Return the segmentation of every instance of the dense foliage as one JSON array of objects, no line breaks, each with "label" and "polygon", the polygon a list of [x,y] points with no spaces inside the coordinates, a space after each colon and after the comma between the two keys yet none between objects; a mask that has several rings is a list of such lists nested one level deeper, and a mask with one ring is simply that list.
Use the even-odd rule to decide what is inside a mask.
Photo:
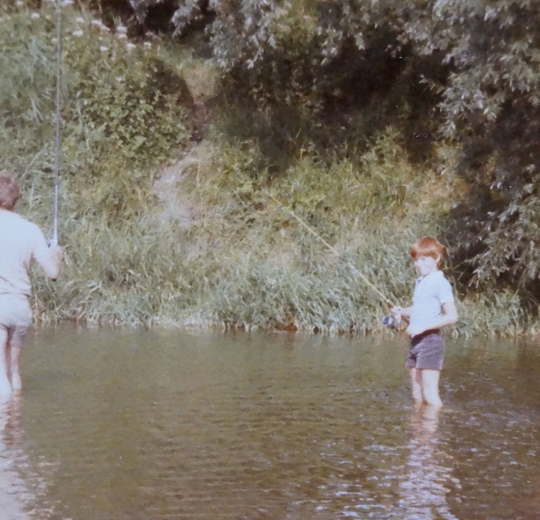
[{"label": "dense foliage", "polygon": [[463,153],[458,169],[471,188],[448,218],[447,239],[458,245],[464,281],[480,283],[497,280],[522,286],[539,278],[538,263],[539,198],[540,14],[537,2],[530,0],[452,0],[396,2],[381,0],[180,0],[130,0],[140,20],[151,21],[154,14],[167,6],[173,14],[169,20],[180,35],[204,28],[215,59],[226,73],[225,80],[230,86],[229,99],[251,100],[249,114],[238,127],[247,135],[261,135],[268,154],[276,156],[283,150],[293,153],[303,145],[298,136],[325,147],[368,138],[389,123],[400,129],[409,153],[424,160],[433,156],[433,144],[443,139],[454,141]]},{"label": "dense foliage", "polygon": [[[189,138],[189,127],[186,108],[177,103],[178,91],[172,91],[166,66],[151,47],[135,45],[122,36],[126,27],[119,25],[113,32],[88,12],[65,6],[64,11],[64,55],[62,101],[62,155],[59,234],[62,243],[66,245],[66,273],[53,294],[40,276],[36,278],[38,315],[51,318],[96,319],[98,311],[89,307],[101,296],[109,308],[114,306],[114,299],[106,297],[111,287],[121,287],[129,294],[133,268],[138,262],[137,246],[153,256],[152,263],[158,269],[156,241],[147,222],[148,214],[157,207],[157,199],[151,189],[159,168],[174,149],[177,154],[186,146]],[[41,9],[35,10],[20,6],[0,6],[0,40],[2,47],[0,62],[3,72],[0,81],[0,151],[2,167],[17,174],[24,194],[18,210],[41,225],[46,233],[51,229],[54,157],[56,41],[54,4],[44,3]],[[139,238],[136,248],[122,248],[127,236]],[[105,321],[119,321],[118,311],[101,313]]]},{"label": "dense foliage", "polygon": [[[538,199],[539,14],[534,2],[502,0],[391,1],[351,0],[80,0],[77,5],[64,1],[64,63],[61,232],[67,243],[67,273],[52,296],[50,285],[38,282],[36,305],[43,317],[102,323],[185,323],[343,332],[377,330],[387,306],[353,272],[357,268],[394,301],[407,302],[413,277],[406,253],[411,242],[423,234],[443,235],[452,252],[449,268],[465,308],[460,331],[505,333],[536,328],[536,314],[522,312],[535,302],[539,216]],[[50,224],[54,114],[54,1],[2,4],[0,104],[2,167],[18,172],[26,196],[21,210],[46,228]],[[337,258],[266,194],[268,190],[341,252]],[[168,171],[164,164],[177,170],[159,197],[154,182]],[[163,217],[163,197],[167,199],[169,215],[183,214],[182,218]]]}]

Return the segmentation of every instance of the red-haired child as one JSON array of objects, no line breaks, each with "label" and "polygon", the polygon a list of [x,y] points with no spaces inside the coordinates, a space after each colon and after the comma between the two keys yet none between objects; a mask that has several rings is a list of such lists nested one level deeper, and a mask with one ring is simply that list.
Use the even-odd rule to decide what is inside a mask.
[{"label": "red-haired child", "polygon": [[410,369],[413,397],[418,404],[427,404],[438,408],[443,406],[439,395],[439,379],[444,360],[445,344],[439,329],[457,322],[458,316],[451,286],[440,269],[445,247],[434,238],[425,237],[418,240],[412,247],[410,252],[414,262],[414,266],[419,275],[414,289],[412,306],[404,308],[397,306],[392,308],[391,313],[395,320],[405,319],[408,323],[407,332],[411,338],[409,352],[406,364]]}]

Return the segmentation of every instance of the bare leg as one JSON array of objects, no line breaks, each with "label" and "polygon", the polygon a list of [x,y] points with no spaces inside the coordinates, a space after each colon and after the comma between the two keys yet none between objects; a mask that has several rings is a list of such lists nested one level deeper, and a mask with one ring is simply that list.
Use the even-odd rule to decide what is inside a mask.
[{"label": "bare leg", "polygon": [[8,331],[4,327],[0,327],[0,346],[1,350],[0,355],[0,400],[4,400],[11,395],[11,387],[8,376],[8,367],[7,358],[9,347],[9,339]]},{"label": "bare leg", "polygon": [[422,392],[421,380],[418,378],[421,378],[421,371],[411,367],[410,371],[412,388],[412,394],[415,401],[418,405],[422,404],[423,399]]},{"label": "bare leg", "polygon": [[421,380],[422,392],[425,403],[436,408],[442,407],[442,402],[439,395],[439,384],[440,370],[424,369],[421,372]]},{"label": "bare leg", "polygon": [[26,334],[16,330],[12,337],[9,346],[9,355],[7,359],[9,364],[8,367],[8,375],[12,390],[15,391],[21,390],[22,386],[19,368],[19,361],[21,352],[23,347]]}]

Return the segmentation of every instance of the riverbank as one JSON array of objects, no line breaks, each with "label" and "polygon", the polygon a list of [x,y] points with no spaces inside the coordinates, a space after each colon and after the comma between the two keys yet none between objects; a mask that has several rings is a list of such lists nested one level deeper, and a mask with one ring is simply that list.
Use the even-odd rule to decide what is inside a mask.
[{"label": "riverbank", "polygon": [[[434,171],[424,171],[422,177],[416,176],[395,141],[395,136],[390,133],[382,137],[360,162],[362,169],[344,159],[329,166],[315,156],[302,157],[281,179],[273,180],[249,175],[250,156],[225,143],[202,143],[164,170],[152,189],[158,194],[152,210],[117,226],[98,226],[91,219],[67,245],[67,266],[63,277],[54,287],[49,283],[38,287],[35,307],[40,321],[47,322],[67,320],[89,324],[260,330],[282,330],[329,334],[383,333],[381,319],[389,311],[380,294],[364,281],[364,277],[391,302],[409,303],[415,275],[408,253],[411,243],[419,236],[439,233],[439,224],[449,203],[454,181]],[[450,333],[455,336],[536,334],[536,323],[526,316],[516,295],[505,291],[494,293],[461,293],[453,274],[451,248],[445,270],[458,290],[460,322]],[[320,240],[291,215],[290,211],[318,234]],[[328,249],[326,242],[340,255]]]},{"label": "riverbank", "polygon": [[[45,324],[67,321],[91,325],[276,330],[331,334],[382,333],[381,320],[388,306],[353,270],[357,269],[390,301],[408,303],[414,278],[408,248],[421,235],[444,235],[447,215],[465,195],[470,187],[456,174],[457,148],[440,140],[428,160],[415,159],[404,145],[407,138],[390,123],[368,135],[360,123],[356,134],[340,147],[324,148],[313,141],[290,138],[287,149],[274,146],[267,126],[249,120],[252,106],[228,105],[220,88],[220,73],[209,59],[152,35],[130,40],[123,25],[105,26],[95,13],[69,5],[65,7],[63,129],[59,237],[66,250],[66,265],[61,279],[52,284],[36,273],[33,305],[37,322]],[[18,211],[50,231],[54,153],[54,8],[45,2],[40,9],[2,7],[1,41],[4,45],[5,74],[0,83],[3,102],[0,125],[4,133],[0,150],[4,168],[16,173],[24,192]],[[540,328],[534,307],[515,291],[485,286],[480,291],[460,283],[463,266],[453,264],[453,251],[458,244],[450,244],[446,273],[456,286],[461,323],[451,331],[455,336],[535,334]],[[302,226],[289,210],[339,252],[339,257]]]}]

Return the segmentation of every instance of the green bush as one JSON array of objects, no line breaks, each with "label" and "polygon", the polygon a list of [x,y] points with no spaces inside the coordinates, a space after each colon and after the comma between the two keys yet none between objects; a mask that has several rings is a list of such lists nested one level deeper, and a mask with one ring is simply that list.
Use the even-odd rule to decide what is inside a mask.
[{"label": "green bush", "polygon": [[[269,163],[267,145],[260,135],[242,139],[220,133],[226,126],[217,121],[204,146],[191,148],[195,166],[181,171],[169,192],[171,204],[190,209],[188,223],[162,217],[163,206],[152,188],[163,166],[186,153],[191,125],[187,108],[178,103],[185,82],[178,71],[204,69],[205,63],[182,63],[183,56],[169,54],[163,46],[130,43],[122,28],[107,29],[88,12],[67,5],[64,10],[63,131],[60,212],[60,238],[66,249],[66,271],[56,284],[36,275],[34,304],[37,318],[44,323],[66,320],[92,324],[130,325],[193,325],[229,328],[298,330],[329,333],[361,333],[385,330],[380,321],[389,308],[364,277],[394,303],[408,304],[415,276],[407,250],[422,235],[438,235],[452,203],[452,176],[410,163],[400,135],[391,125],[369,139],[370,146],[325,150],[306,140],[300,149],[287,150],[287,161]],[[53,5],[44,2],[40,9],[0,6],[0,41],[2,45],[0,89],[0,150],[4,168],[17,172],[25,197],[19,210],[47,230],[51,227],[54,144],[55,45]],[[486,295],[460,294],[461,323],[452,333],[466,335],[489,331],[493,334],[512,334],[539,328],[514,293],[497,294],[494,287]],[[445,148],[440,159],[454,155]],[[452,278],[455,270],[449,263],[447,274]],[[450,260],[456,244],[450,244]]]},{"label": "green bush", "polygon": [[[199,273],[208,283],[198,316],[217,326],[256,328],[272,327],[325,332],[363,332],[380,329],[380,319],[388,310],[380,296],[355,273],[355,268],[394,302],[408,301],[414,276],[408,256],[408,248],[418,236],[437,232],[437,220],[430,218],[424,220],[418,215],[416,203],[422,192],[392,132],[388,130],[380,136],[372,150],[360,158],[357,165],[337,157],[333,160],[308,153],[272,182],[264,170],[255,175],[260,152],[254,142],[231,143],[214,135],[215,148],[209,152],[199,168],[195,168],[180,181],[178,191],[183,199],[202,209],[183,238],[200,260]],[[339,257],[325,245],[323,239],[339,252]],[[381,226],[381,220],[393,222],[394,226]],[[428,179],[434,176],[434,172],[425,172]],[[311,233],[295,216],[312,229]]]},{"label": "green bush", "polygon": [[[43,320],[67,319],[135,323],[146,322],[157,307],[157,302],[144,298],[159,276],[156,272],[149,285],[142,284],[148,276],[146,261],[160,268],[156,246],[164,236],[170,251],[167,230],[156,228],[152,218],[160,208],[152,186],[164,161],[180,152],[188,144],[190,125],[186,108],[178,104],[178,94],[170,85],[170,78],[183,83],[163,62],[158,50],[129,42],[121,28],[107,29],[88,12],[68,6],[63,8],[64,48],[62,106],[62,158],[60,204],[60,240],[66,247],[66,271],[51,294],[51,285],[36,277],[36,305]],[[0,80],[0,111],[2,134],[0,145],[3,167],[17,173],[23,192],[23,199],[19,210],[46,230],[51,229],[54,150],[55,92],[55,11],[52,3],[44,3],[40,9],[2,6],[0,30],[2,76]]]}]

